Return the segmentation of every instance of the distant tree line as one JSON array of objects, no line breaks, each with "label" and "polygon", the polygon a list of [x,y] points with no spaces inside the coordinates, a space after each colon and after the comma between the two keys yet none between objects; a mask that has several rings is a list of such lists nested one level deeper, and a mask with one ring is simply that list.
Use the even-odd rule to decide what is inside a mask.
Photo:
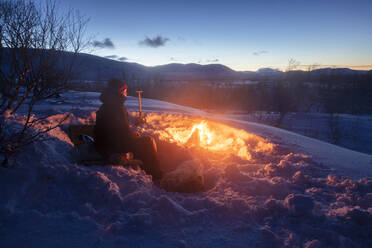
[{"label": "distant tree line", "polygon": [[[123,78],[130,86],[128,91],[129,95],[136,96],[136,90],[144,90],[144,97],[161,100],[201,109],[222,111],[235,110],[251,113],[259,111],[279,113],[278,126],[288,112],[304,112],[338,114],[350,114],[355,115],[372,114],[372,71],[346,74],[341,72],[319,73],[310,71],[289,71],[275,76],[255,78],[257,84],[236,84],[226,81],[213,83],[203,80],[191,80],[179,82],[172,82],[163,79],[159,76],[153,76],[149,78],[140,78],[123,74]],[[86,91],[102,91],[105,87],[104,81],[93,83],[83,84],[75,84],[72,89]]]},{"label": "distant tree line", "polygon": [[159,78],[155,78],[138,80],[130,77],[127,81],[130,83],[129,94],[135,96],[135,90],[140,89],[144,90],[145,97],[167,101],[182,105],[205,109],[232,110],[241,110],[250,112],[259,111],[268,111],[281,113],[283,115],[288,112],[310,112],[333,113],[344,113],[356,115],[365,114],[372,114],[372,72],[360,74],[321,74],[317,75],[311,72],[297,71],[290,71],[275,79],[263,80],[255,84],[242,85],[224,84],[224,86],[207,84],[202,81],[192,81],[182,84],[173,84],[163,81]]}]

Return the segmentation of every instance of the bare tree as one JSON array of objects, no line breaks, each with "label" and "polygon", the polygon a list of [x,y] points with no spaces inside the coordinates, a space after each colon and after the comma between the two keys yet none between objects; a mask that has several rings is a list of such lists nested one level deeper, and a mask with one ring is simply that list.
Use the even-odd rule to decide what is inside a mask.
[{"label": "bare tree", "polygon": [[[36,125],[48,117],[35,117],[32,112],[36,103],[42,100],[50,98],[64,91],[68,82],[72,76],[76,55],[90,43],[86,36],[86,27],[89,20],[76,11],[70,10],[62,13],[57,8],[55,0],[48,0],[42,5],[36,5],[32,0],[0,0],[0,7],[0,135],[0,154],[3,158],[3,165],[8,164],[9,157],[15,154],[24,146],[41,139],[45,133],[62,123],[43,129],[35,129]],[[26,117],[22,127],[5,132],[8,117],[15,114],[21,105]]]},{"label": "bare tree", "polygon": [[292,58],[290,60],[289,58],[288,65],[286,71],[289,72],[295,70],[300,66],[300,62]]},{"label": "bare tree", "polygon": [[296,60],[291,58],[288,62],[288,66],[284,77],[281,81],[277,82],[273,88],[273,98],[274,102],[275,110],[278,111],[279,115],[277,119],[274,123],[274,125],[280,127],[288,112],[292,111],[298,106],[295,106],[295,102],[293,94],[291,87],[295,78],[294,70],[295,70],[300,66],[300,62]]}]

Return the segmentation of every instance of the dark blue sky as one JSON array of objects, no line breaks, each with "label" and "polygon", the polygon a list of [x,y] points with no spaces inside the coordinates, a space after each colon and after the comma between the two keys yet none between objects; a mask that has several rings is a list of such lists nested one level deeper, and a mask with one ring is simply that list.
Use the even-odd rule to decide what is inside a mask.
[{"label": "dark blue sky", "polygon": [[[89,32],[95,34],[95,39],[99,41],[109,38],[116,48],[104,48],[95,50],[95,54],[102,56],[115,55],[128,58],[128,60],[146,65],[156,65],[176,62],[183,63],[221,63],[237,70],[255,70],[261,67],[269,67],[285,69],[290,58],[296,59],[304,66],[316,63],[325,66],[350,67],[368,69],[372,69],[372,0],[339,1],[301,0],[221,1],[177,1],[149,1],[139,0],[135,1],[119,0],[64,0],[61,5],[74,7],[90,17]],[[164,40],[153,40],[159,34]],[[142,41],[147,37],[147,43]]]}]

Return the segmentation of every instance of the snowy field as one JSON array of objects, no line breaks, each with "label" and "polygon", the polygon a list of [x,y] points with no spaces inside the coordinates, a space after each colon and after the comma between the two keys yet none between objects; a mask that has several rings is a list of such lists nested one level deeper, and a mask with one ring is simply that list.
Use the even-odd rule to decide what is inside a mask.
[{"label": "snowy field", "polygon": [[[372,115],[359,115],[337,114],[332,115],[323,113],[287,113],[284,118],[280,126],[282,128],[297,133],[344,147],[353,150],[369,154],[372,154]],[[279,118],[279,114],[271,113],[257,112],[252,114],[241,112],[232,111],[224,114],[236,119],[250,121],[261,123],[274,123]]]},{"label": "snowy field", "polygon": [[[95,119],[95,112],[100,104],[97,93],[83,93],[71,92],[63,95],[60,99],[49,101],[36,107],[37,115],[53,114],[43,125],[55,123],[67,113],[71,114],[64,126],[48,133],[51,139],[28,147],[19,157],[15,168],[0,168],[1,195],[0,200],[0,247],[308,247],[372,247],[372,156],[343,148],[287,131],[222,115],[213,115],[197,110],[144,98],[143,106],[147,116],[148,123],[137,130],[145,134],[151,134],[160,142],[170,142],[187,151],[203,172],[207,191],[199,193],[185,193],[167,192],[154,185],[150,177],[142,172],[117,166],[85,166],[76,164],[73,146],[66,131],[69,124],[93,124]],[[192,127],[203,123],[213,136],[205,135],[205,143],[201,142],[199,147],[188,147],[184,141]],[[136,98],[129,97],[126,103],[133,120],[138,107]],[[162,151],[162,162],[175,161],[170,152]],[[9,120],[9,126],[14,127],[23,120],[22,115]],[[163,170],[174,169],[178,164],[173,164]]]}]

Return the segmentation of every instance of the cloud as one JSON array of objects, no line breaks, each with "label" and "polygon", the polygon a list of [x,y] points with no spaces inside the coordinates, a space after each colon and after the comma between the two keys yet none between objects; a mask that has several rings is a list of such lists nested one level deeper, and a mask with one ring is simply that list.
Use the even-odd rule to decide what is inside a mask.
[{"label": "cloud", "polygon": [[147,37],[142,41],[139,42],[140,45],[143,45],[148,46],[153,48],[157,48],[163,46],[165,46],[166,42],[168,42],[170,39],[159,35],[155,37],[151,39],[152,38]]},{"label": "cloud", "polygon": [[219,62],[219,59],[213,59],[209,60],[206,60],[207,63],[212,63]]},{"label": "cloud", "polygon": [[259,51],[253,52],[253,55],[258,56],[269,52],[265,50],[261,50]]},{"label": "cloud", "polygon": [[98,41],[96,40],[92,42],[92,44],[94,47],[103,48],[110,48],[112,49],[116,47],[114,45],[110,38],[106,38],[102,41]]},{"label": "cloud", "polygon": [[105,56],[105,58],[112,59],[116,59],[119,57],[116,55],[108,55],[110,56]]},{"label": "cloud", "polygon": [[199,59],[197,63],[201,64],[204,63],[215,63],[219,62],[219,59],[207,59],[205,60]]},{"label": "cloud", "polygon": [[105,58],[121,61],[125,61],[129,59],[125,57],[120,57],[117,55],[107,55],[109,56],[104,56]]}]

